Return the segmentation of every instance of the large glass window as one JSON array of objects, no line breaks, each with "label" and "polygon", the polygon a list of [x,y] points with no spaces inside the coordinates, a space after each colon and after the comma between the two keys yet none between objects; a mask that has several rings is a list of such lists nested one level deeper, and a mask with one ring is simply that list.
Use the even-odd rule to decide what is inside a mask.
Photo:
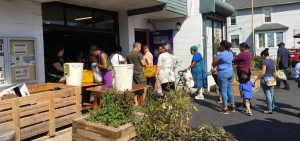
[{"label": "large glass window", "polygon": [[283,39],[283,32],[260,32],[262,33],[258,33],[258,37],[259,43],[258,42],[259,47],[276,47],[277,45],[278,44],[282,42],[284,42]]},{"label": "large glass window", "polygon": [[267,22],[271,22],[271,8],[267,7],[269,8],[264,8],[264,21]]},{"label": "large glass window", "polygon": [[100,29],[113,30],[114,30],[114,26],[115,22],[114,21],[114,17],[111,15],[105,13],[101,13],[95,12],[95,19],[94,17],[95,23],[95,27]]},{"label": "large glass window", "polygon": [[68,8],[66,9],[67,21],[67,25],[70,26],[88,27],[93,27],[93,15],[92,11],[83,10],[79,9],[72,8]]},{"label": "large glass window", "polygon": [[236,25],[236,20],[237,12],[235,11],[231,17],[231,25]]},{"label": "large glass window", "polygon": [[63,25],[64,25],[64,18],[63,11],[63,7],[58,5],[46,5],[46,4],[42,6],[42,11],[43,23],[46,24]]},{"label": "large glass window", "polygon": [[231,41],[233,48],[239,48],[239,41],[240,43],[239,39],[239,35],[231,35]]}]

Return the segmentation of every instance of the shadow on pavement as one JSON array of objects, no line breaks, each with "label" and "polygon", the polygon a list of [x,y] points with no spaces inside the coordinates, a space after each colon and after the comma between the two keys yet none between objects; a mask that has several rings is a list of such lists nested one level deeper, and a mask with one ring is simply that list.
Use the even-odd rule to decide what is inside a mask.
[{"label": "shadow on pavement", "polygon": [[[292,105],[282,103],[276,102],[275,103],[275,107],[274,112],[275,112],[288,115],[296,117],[298,117],[298,114],[296,113],[291,112],[287,110],[283,110],[286,108],[287,109],[291,109],[298,110],[300,114],[300,108],[292,106]],[[255,105],[260,109],[265,109],[268,107],[261,105]],[[258,99],[256,100],[260,101],[264,101],[266,100]]]},{"label": "shadow on pavement", "polygon": [[266,118],[266,120],[252,120],[244,123],[233,125],[228,126],[224,126],[224,129],[229,132],[233,134],[239,141],[299,141],[300,139],[300,124],[282,122],[278,120],[269,118]]}]

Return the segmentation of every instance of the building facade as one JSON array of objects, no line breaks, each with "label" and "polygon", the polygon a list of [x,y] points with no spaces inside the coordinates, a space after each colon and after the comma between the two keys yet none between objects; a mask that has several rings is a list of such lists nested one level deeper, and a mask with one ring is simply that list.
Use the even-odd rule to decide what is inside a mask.
[{"label": "building facade", "polygon": [[[47,70],[44,68],[51,50],[57,45],[68,46],[65,52],[71,52],[78,49],[87,52],[90,45],[95,44],[101,49],[109,52],[112,46],[120,45],[123,48],[122,55],[125,56],[132,50],[132,46],[135,41],[140,42],[144,45],[149,45],[151,50],[155,57],[158,57],[157,50],[159,45],[166,43],[170,43],[176,56],[180,63],[178,70],[182,70],[186,68],[190,65],[192,57],[189,50],[191,46],[197,45],[205,60],[207,67],[208,76],[210,73],[210,68],[213,56],[221,40],[227,39],[227,16],[232,15],[234,8],[221,0],[147,0],[140,1],[134,0],[129,0],[125,2],[120,0],[101,1],[93,0],[88,1],[74,0],[16,0],[12,1],[0,1],[1,8],[0,25],[1,32],[0,44],[2,43],[4,58],[0,62],[4,69],[2,71],[4,82],[0,87],[4,87],[23,82],[36,83],[44,83]],[[213,79],[209,76],[209,85],[214,85]],[[24,52],[20,53],[13,51],[18,49]],[[28,56],[32,57],[28,64]],[[33,53],[29,52],[33,49]],[[27,73],[22,75],[23,72]]]},{"label": "building facade", "polygon": [[[228,27],[228,35],[229,39],[234,45],[234,51],[239,53],[238,44],[242,42],[245,42],[252,47],[255,46],[256,48],[256,54],[260,54],[260,52],[266,48],[270,49],[269,51],[272,56],[276,56],[278,47],[277,44],[281,42],[285,43],[287,48],[299,48],[300,44],[296,43],[300,41],[300,40],[292,37],[300,32],[300,21],[299,17],[300,11],[300,2],[297,0],[272,0],[254,1],[254,23],[255,45],[252,45],[252,19],[251,0],[226,0],[226,2],[234,6],[236,10],[232,17],[228,17],[227,23]],[[253,53],[253,47],[252,50]]]}]

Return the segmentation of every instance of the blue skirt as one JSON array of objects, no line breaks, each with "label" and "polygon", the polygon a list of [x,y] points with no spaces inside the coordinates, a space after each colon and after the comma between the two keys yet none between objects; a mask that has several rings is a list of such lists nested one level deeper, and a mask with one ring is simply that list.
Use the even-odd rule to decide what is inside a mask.
[{"label": "blue skirt", "polygon": [[193,75],[194,83],[195,83],[194,88],[207,88],[207,75],[205,67],[203,60],[202,60],[198,62],[197,62],[195,66],[191,69],[192,77]]}]

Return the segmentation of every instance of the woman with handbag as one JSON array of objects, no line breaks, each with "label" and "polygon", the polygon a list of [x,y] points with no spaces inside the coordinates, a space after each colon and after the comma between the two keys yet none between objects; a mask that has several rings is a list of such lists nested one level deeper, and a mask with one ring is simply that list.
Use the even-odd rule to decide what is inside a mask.
[{"label": "woman with handbag", "polygon": [[264,92],[266,97],[267,107],[268,109],[263,112],[266,114],[272,114],[274,107],[275,98],[274,95],[274,86],[276,86],[276,81],[274,75],[275,70],[275,66],[274,62],[269,56],[268,48],[261,52],[261,58],[263,59],[262,64],[262,69],[260,74],[257,78],[254,83],[255,83],[260,80],[261,82],[261,86]]}]

